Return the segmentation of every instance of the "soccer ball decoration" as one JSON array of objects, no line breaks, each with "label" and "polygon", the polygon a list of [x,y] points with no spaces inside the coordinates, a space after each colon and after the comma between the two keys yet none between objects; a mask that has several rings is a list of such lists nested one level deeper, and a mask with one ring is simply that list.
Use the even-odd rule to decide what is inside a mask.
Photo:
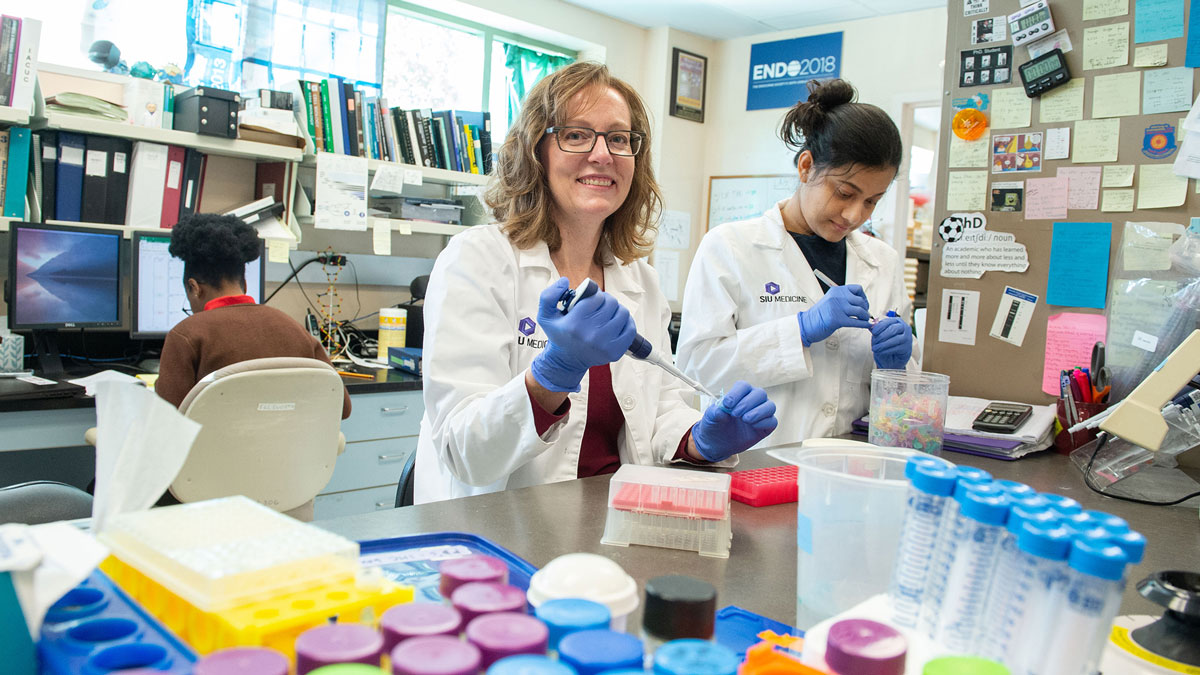
[{"label": "soccer ball decoration", "polygon": [[954,216],[950,216],[943,220],[938,229],[939,234],[944,241],[951,243],[958,241],[962,236],[965,228],[964,223],[961,219]]}]

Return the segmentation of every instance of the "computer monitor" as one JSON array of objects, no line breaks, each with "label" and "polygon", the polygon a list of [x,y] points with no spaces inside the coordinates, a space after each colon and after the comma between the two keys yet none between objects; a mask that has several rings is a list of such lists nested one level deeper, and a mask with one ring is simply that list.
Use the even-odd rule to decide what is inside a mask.
[{"label": "computer monitor", "polygon": [[[170,236],[168,232],[159,233],[135,232],[132,239],[133,282],[132,307],[132,338],[161,338],[188,315],[183,311],[188,304],[185,294],[183,275],[184,264],[182,260],[172,257],[169,252]],[[246,264],[245,273],[247,292],[256,302],[261,302],[263,297],[265,257],[260,244],[260,254],[257,259]]]},{"label": "computer monitor", "polygon": [[53,375],[61,373],[62,369],[53,330],[120,326],[122,322],[122,301],[121,230],[26,223],[10,223],[9,294],[9,327],[14,330],[33,330],[34,343],[41,359],[42,370]]}]

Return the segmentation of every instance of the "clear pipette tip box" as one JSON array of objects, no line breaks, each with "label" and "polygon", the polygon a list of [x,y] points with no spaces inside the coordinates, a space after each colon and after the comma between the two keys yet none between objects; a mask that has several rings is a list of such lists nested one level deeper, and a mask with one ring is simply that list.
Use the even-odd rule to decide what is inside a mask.
[{"label": "clear pipette tip box", "polygon": [[660,467],[627,464],[620,467],[610,481],[607,521],[601,543],[620,546],[634,544],[695,551],[704,556],[727,558],[732,539],[730,509],[730,475]]},{"label": "clear pipette tip box", "polygon": [[236,496],[118,515],[99,537],[123,563],[135,568],[202,611],[217,611],[343,579],[353,580],[360,568],[358,543],[284,515],[245,497]]}]

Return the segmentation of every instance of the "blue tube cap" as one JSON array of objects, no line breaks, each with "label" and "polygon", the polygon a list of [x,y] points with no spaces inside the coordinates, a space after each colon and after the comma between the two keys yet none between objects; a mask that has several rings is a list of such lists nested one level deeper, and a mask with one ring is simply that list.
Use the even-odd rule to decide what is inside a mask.
[{"label": "blue tube cap", "polygon": [[604,671],[622,668],[638,667],[643,664],[644,654],[642,642],[634,636],[605,629],[573,632],[562,638],[558,647],[559,660],[572,668],[580,675],[596,675]]},{"label": "blue tube cap", "polygon": [[942,497],[947,497],[953,494],[956,483],[956,475],[954,470],[925,464],[920,464],[914,469],[911,481],[914,488],[924,493]]},{"label": "blue tube cap", "polygon": [[999,496],[1006,496],[1005,491],[994,481],[976,484],[967,482],[961,480],[957,482],[954,498],[961,505],[966,498],[967,492],[972,492],[984,495]]},{"label": "blue tube cap", "polygon": [[611,621],[611,613],[605,605],[589,600],[578,598],[562,598],[546,601],[535,610],[535,616],[547,625],[549,634],[548,645],[550,650],[557,650],[560,640],[569,633],[585,630],[607,629]]},{"label": "blue tube cap", "polygon": [[1109,537],[1110,541],[1125,552],[1127,559],[1130,564],[1137,564],[1141,562],[1144,556],[1147,540],[1142,534],[1132,531],[1123,533],[1115,534]]},{"label": "blue tube cap", "polygon": [[568,666],[542,655],[530,655],[526,654],[507,657],[497,661],[486,670],[487,675],[575,675],[575,671]]},{"label": "blue tube cap", "polygon": [[1106,537],[1077,536],[1072,543],[1068,563],[1071,568],[1081,573],[1107,580],[1116,581],[1122,579],[1128,559],[1125,552]]},{"label": "blue tube cap", "polygon": [[655,652],[653,671],[656,675],[736,675],[740,662],[735,653],[726,647],[698,639],[690,638],[670,641],[663,645]]},{"label": "blue tube cap", "polygon": [[993,481],[1006,491],[1006,493],[1012,496],[1031,496],[1037,494],[1035,490],[1026,484],[1015,481],[1002,479]]},{"label": "blue tube cap", "polygon": [[1010,502],[1010,511],[1006,525],[1007,530],[1013,534],[1019,536],[1022,528],[1026,521],[1045,526],[1058,523],[1059,517],[1047,506],[1032,506],[1019,502]]},{"label": "blue tube cap", "polygon": [[986,525],[999,526],[1005,525],[1010,509],[1008,496],[1004,493],[996,494],[979,489],[986,486],[972,486],[967,489],[963,498],[959,499],[961,515]]},{"label": "blue tube cap", "polygon": [[926,466],[934,468],[943,468],[950,469],[954,466],[946,460],[929,455],[922,454],[913,456],[908,458],[905,465],[905,478],[911,480],[917,467],[920,466]]},{"label": "blue tube cap", "polygon": [[1055,521],[1043,522],[1024,521],[1017,535],[1018,549],[1031,555],[1054,561],[1062,561],[1068,558],[1072,542],[1072,534],[1064,527]]},{"label": "blue tube cap", "polygon": [[1114,534],[1129,532],[1130,528],[1127,521],[1119,517],[1104,512],[1093,510],[1087,510],[1082,513],[1089,518],[1092,523]]},{"label": "blue tube cap", "polygon": [[1050,502],[1051,508],[1060,513],[1066,515],[1081,513],[1082,509],[1081,505],[1075,500],[1071,498],[1059,495],[1048,493],[1041,493],[1039,494]]},{"label": "blue tube cap", "polygon": [[978,483],[985,483],[993,480],[992,475],[987,471],[975,467],[963,466],[957,466],[956,471],[960,479],[967,479],[971,482]]}]

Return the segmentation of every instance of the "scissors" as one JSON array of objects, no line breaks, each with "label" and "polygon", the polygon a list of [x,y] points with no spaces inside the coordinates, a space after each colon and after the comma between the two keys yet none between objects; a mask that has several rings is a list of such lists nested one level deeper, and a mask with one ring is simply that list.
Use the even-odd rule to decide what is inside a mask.
[{"label": "scissors", "polygon": [[1094,344],[1091,355],[1090,371],[1092,379],[1093,401],[1100,403],[1104,403],[1111,389],[1111,373],[1105,365],[1105,342],[1099,341]]}]

